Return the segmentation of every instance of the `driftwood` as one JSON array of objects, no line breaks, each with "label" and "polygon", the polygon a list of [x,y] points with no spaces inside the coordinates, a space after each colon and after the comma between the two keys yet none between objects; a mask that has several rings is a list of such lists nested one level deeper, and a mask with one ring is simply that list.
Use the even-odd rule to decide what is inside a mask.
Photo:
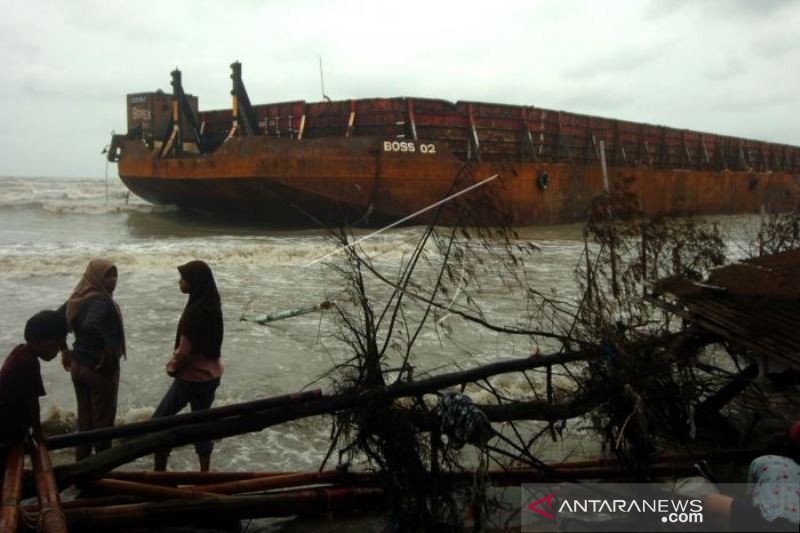
[{"label": "driftwood", "polygon": [[562,403],[549,403],[545,401],[524,401],[505,404],[481,404],[477,405],[487,416],[491,422],[503,422],[517,420],[555,421],[578,417],[592,410],[600,402],[596,399],[589,397],[579,397],[570,402]]},{"label": "driftwood", "polygon": [[353,397],[332,397],[319,400],[262,411],[252,415],[235,417],[214,421],[197,423],[173,428],[134,439],[93,455],[77,463],[56,468],[56,477],[60,486],[64,487],[76,482],[87,481],[101,477],[104,473],[139,457],[153,453],[158,450],[189,444],[202,440],[223,438],[245,433],[259,431],[272,425],[307,416],[321,414],[353,405]]},{"label": "driftwood", "polygon": [[[270,426],[305,417],[333,413],[371,401],[381,401],[436,392],[441,389],[488,378],[495,375],[590,359],[594,356],[593,352],[577,351],[551,355],[541,355],[498,362],[463,371],[445,374],[414,382],[400,382],[381,389],[374,389],[360,394],[350,393],[327,396],[314,400],[290,404],[245,415],[198,423],[184,425],[134,439],[94,455],[77,463],[56,468],[56,476],[59,486],[63,487],[75,482],[99,478],[106,472],[137,458],[159,450],[193,443],[200,440],[217,439],[250,432],[260,431]],[[514,419],[503,412],[503,406],[493,406],[491,410],[494,417],[504,420]],[[515,414],[523,419],[532,419],[531,412],[523,409]],[[513,411],[513,404],[505,408]],[[557,404],[551,409],[562,409]],[[548,414],[544,420],[552,418]],[[544,405],[536,404],[543,409]]]},{"label": "driftwood", "polygon": [[159,418],[146,421],[52,437],[47,440],[49,449],[53,450],[121,437],[128,437],[150,433],[157,430],[175,427],[186,424],[220,419],[309,400],[322,397],[321,389],[283,395],[200,411]]}]

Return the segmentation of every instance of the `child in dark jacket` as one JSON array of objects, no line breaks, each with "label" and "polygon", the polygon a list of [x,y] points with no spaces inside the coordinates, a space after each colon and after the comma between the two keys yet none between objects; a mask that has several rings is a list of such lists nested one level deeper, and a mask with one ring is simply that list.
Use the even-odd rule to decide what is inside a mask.
[{"label": "child in dark jacket", "polygon": [[38,442],[43,439],[40,420],[39,397],[45,395],[39,360],[50,361],[58,354],[60,348],[65,342],[67,331],[67,325],[62,313],[55,311],[41,311],[28,320],[25,327],[24,336],[26,342],[15,347],[5,360],[0,371],[0,470],[4,464],[6,454],[9,448],[24,438],[31,429],[34,437]]}]

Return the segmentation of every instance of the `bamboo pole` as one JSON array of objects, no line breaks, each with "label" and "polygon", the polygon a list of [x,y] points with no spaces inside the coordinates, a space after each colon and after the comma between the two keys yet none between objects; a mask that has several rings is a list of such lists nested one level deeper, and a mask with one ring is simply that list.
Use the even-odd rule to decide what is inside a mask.
[{"label": "bamboo pole", "polygon": [[321,472],[306,472],[256,479],[244,480],[197,486],[197,490],[218,494],[235,494],[301,486],[319,484],[352,484],[359,485],[370,484],[374,485],[378,480],[378,474],[364,472],[360,473],[354,473],[337,470],[330,470]]},{"label": "bamboo pole", "polygon": [[299,392],[199,411],[106,428],[51,437],[47,440],[49,449],[53,450],[110,439],[122,437],[130,437],[150,433],[157,430],[193,423],[214,420],[256,412],[285,405],[321,398],[323,392],[319,389],[309,391]]},{"label": "bamboo pole", "polygon": [[254,322],[260,325],[265,325],[271,322],[299,316],[317,311],[328,310],[334,305],[334,303],[326,300],[318,304],[289,310],[285,310],[249,317],[243,316],[239,319],[242,321],[249,321]]},{"label": "bamboo pole", "polygon": [[186,471],[113,471],[107,473],[104,478],[158,485],[196,485],[236,481],[274,476],[282,476],[297,473],[295,472],[226,472],[216,471],[208,472]]},{"label": "bamboo pole", "polygon": [[218,494],[213,494],[200,488],[192,488],[188,487],[180,488],[168,487],[160,485],[155,485],[138,482],[109,479],[102,479],[91,483],[91,487],[102,491],[106,493],[127,495],[143,497],[150,500],[189,499],[197,499],[218,497]]},{"label": "bamboo pole", "polygon": [[109,530],[118,527],[164,526],[230,518],[241,519],[263,517],[289,516],[298,514],[319,513],[377,506],[383,501],[383,490],[374,488],[335,488],[306,490],[287,494],[277,494],[250,496],[234,496],[226,498],[194,500],[176,500],[116,506],[94,509],[70,509],[66,513],[69,526],[76,529]]},{"label": "bamboo pole", "polygon": [[17,531],[19,516],[19,503],[21,494],[24,460],[24,447],[21,441],[17,444],[12,446],[7,452],[5,469],[2,488],[2,508],[0,508],[0,533],[13,533]]},{"label": "bamboo pole", "polygon": [[47,533],[67,533],[67,526],[60,500],[58,488],[55,479],[46,444],[38,441],[31,454],[32,462],[35,474],[36,486],[40,509],[39,514],[39,522],[43,531]]}]

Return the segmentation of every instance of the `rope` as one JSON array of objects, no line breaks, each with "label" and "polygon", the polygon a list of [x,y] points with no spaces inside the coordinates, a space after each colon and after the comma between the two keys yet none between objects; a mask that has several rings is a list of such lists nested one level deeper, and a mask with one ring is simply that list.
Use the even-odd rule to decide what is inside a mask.
[{"label": "rope", "polygon": [[450,195],[416,212],[377,230],[376,231],[316,259],[306,264],[306,268],[322,261],[335,254],[345,250],[351,248],[364,241],[385,231],[403,223],[419,215],[436,207],[489,182],[497,178],[500,174],[495,174],[458,192]]},{"label": "rope", "polygon": [[18,504],[17,507],[21,522],[23,522],[26,528],[30,530],[37,530],[39,529],[37,520],[33,519],[33,514],[26,512],[22,506]]},{"label": "rope", "polygon": [[460,294],[460,293],[465,282],[466,267],[464,263],[465,263],[465,256],[462,255],[460,264],[461,270],[457,289],[455,292],[453,297],[449,303],[446,307],[448,312],[441,318],[436,322],[436,325],[439,326],[448,318],[453,314],[449,311],[455,303]]},{"label": "rope", "polygon": [[56,513],[60,516],[62,523],[66,523],[66,518],[63,510],[50,507],[51,506],[47,506],[40,509],[38,516],[37,530],[46,530],[42,526],[46,518],[49,513]]}]

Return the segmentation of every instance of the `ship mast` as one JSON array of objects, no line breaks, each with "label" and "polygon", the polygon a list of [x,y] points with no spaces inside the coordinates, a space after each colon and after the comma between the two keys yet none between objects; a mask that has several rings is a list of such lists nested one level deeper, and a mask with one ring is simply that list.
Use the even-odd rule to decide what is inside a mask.
[{"label": "ship mast", "polygon": [[164,136],[165,141],[159,153],[160,158],[171,154],[180,155],[183,151],[183,144],[184,138],[182,130],[184,123],[188,123],[200,153],[204,153],[203,137],[197,124],[196,118],[183,89],[181,72],[176,68],[171,74],[171,84],[173,89],[172,102],[172,112]]},{"label": "ship mast", "polygon": [[233,131],[242,131],[246,135],[257,135],[261,133],[258,122],[258,118],[253,108],[241,76],[241,63],[237,61],[230,65],[232,70],[231,76],[232,82],[232,105]]}]

